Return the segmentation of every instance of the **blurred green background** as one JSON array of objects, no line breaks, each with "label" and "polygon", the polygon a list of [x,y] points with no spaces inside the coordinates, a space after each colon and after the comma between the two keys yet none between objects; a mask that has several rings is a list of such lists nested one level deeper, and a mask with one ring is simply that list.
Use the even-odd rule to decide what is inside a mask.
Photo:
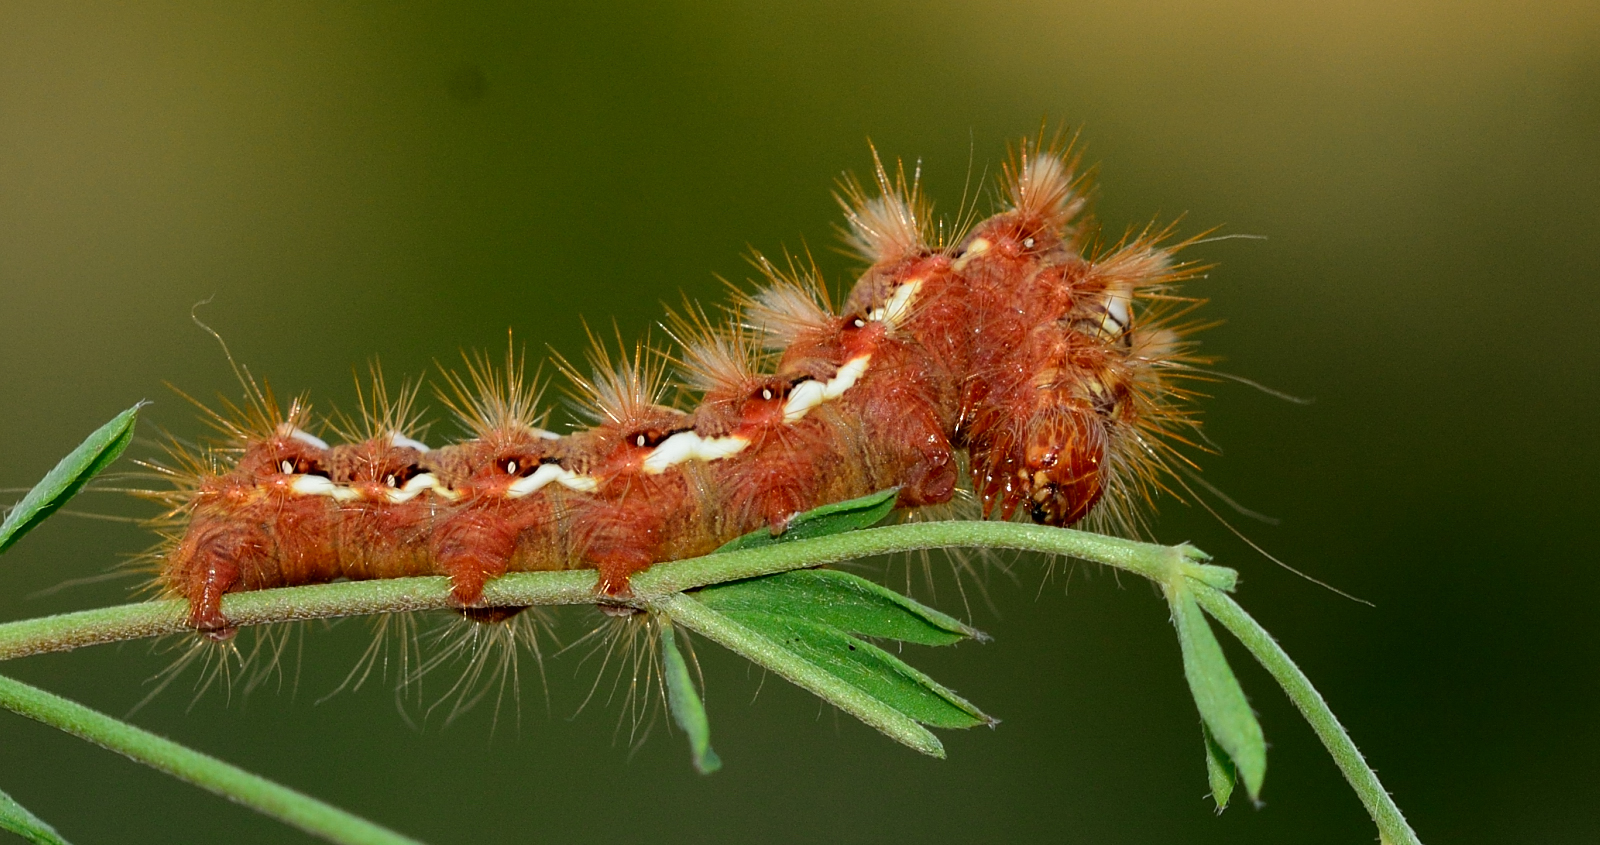
[{"label": "blurred green background", "polygon": [[[718,275],[745,278],[744,251],[812,248],[833,281],[848,282],[852,261],[835,253],[833,180],[868,167],[868,137],[887,155],[923,160],[927,188],[950,214],[968,177],[990,185],[1008,142],[1056,119],[1083,127],[1089,160],[1101,163],[1099,211],[1111,231],[1183,215],[1182,229],[1266,235],[1193,250],[1220,268],[1192,288],[1226,324],[1204,335],[1225,369],[1317,401],[1303,408],[1227,383],[1206,404],[1209,432],[1227,454],[1207,461],[1210,481],[1283,523],[1242,527],[1289,562],[1376,604],[1362,607],[1282,571],[1201,511],[1167,503],[1156,528],[1162,541],[1191,540],[1244,573],[1241,601],[1302,661],[1428,843],[1600,841],[1596,515],[1597,227],[1600,223],[1600,7],[1593,3],[1365,2],[1339,4],[866,3],[623,5],[81,5],[6,3],[0,20],[0,486],[26,487],[100,422],[139,399],[153,399],[136,453],[152,455],[158,425],[194,437],[202,428],[163,380],[200,396],[238,392],[216,344],[188,320],[196,301],[243,362],[279,387],[349,408],[352,370],[376,354],[392,374],[420,374],[464,348],[502,348],[508,327],[535,350],[583,351],[582,319],[640,337],[678,295],[720,301]],[[519,720],[485,706],[452,724],[409,725],[382,684],[322,702],[368,642],[364,622],[311,630],[281,689],[190,699],[190,675],[135,716],[136,722],[432,842],[776,841],[1369,842],[1376,836],[1325,752],[1265,675],[1229,646],[1272,745],[1264,807],[1210,813],[1198,728],[1164,606],[1151,587],[1085,568],[1046,582],[1037,561],[1022,560],[972,612],[996,641],[908,657],[1004,720],[997,729],[945,734],[950,760],[927,760],[703,643],[719,775],[700,778],[663,722],[637,751],[604,693],[573,718],[596,673],[583,648],[548,663],[549,704],[526,661]],[[0,785],[78,842],[302,842],[289,828],[28,721],[0,714]],[[150,542],[138,527],[58,516],[0,561],[0,619],[123,602],[129,579],[37,594],[66,580],[93,576]],[[116,714],[127,712],[169,657],[136,643],[17,661],[5,671]],[[110,515],[148,512],[102,493],[77,507]],[[593,621],[569,612],[561,634],[575,640]],[[948,586],[934,600],[963,612]]]}]

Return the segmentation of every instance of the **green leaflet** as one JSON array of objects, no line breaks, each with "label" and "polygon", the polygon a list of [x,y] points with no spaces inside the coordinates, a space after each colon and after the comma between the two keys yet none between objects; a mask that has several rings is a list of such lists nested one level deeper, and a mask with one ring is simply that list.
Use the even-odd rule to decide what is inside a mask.
[{"label": "green leaflet", "polygon": [[725,613],[756,611],[800,618],[852,634],[930,645],[948,645],[966,638],[986,639],[985,635],[954,618],[858,576],[835,570],[796,570],[790,572],[704,588],[694,595],[708,606]]},{"label": "green leaflet", "polygon": [[117,459],[131,442],[141,403],[121,413],[99,428],[55,466],[11,511],[0,526],[0,552],[6,551],[18,540],[73,497],[90,480]]},{"label": "green leaflet", "polygon": [[993,724],[997,721],[948,689],[884,650],[828,625],[774,613],[743,611],[726,614],[729,618],[767,639],[777,647],[803,661],[821,669],[879,702],[917,722],[938,728],[965,728]]},{"label": "green leaflet", "polygon": [[0,829],[14,833],[32,843],[39,845],[67,845],[66,841],[47,823],[40,819],[5,793],[0,790]]},{"label": "green leaflet", "polygon": [[[1264,778],[1266,763],[1266,751],[1262,731],[1236,678],[1192,593],[1179,582],[1180,586],[1168,587],[1168,597],[1181,648],[1185,674],[1204,724],[1215,744],[1238,771],[1251,798],[1258,799]],[[1214,773],[1211,778],[1214,794],[1218,777]]]},{"label": "green leaflet", "polygon": [[875,525],[893,510],[898,494],[898,486],[859,498],[822,506],[794,517],[782,535],[773,536],[768,530],[760,529],[737,538],[720,547],[716,552],[724,552],[758,548],[774,544],[825,536]]},{"label": "green leaflet", "polygon": [[660,621],[660,641],[663,660],[663,670],[669,708],[674,721],[688,736],[694,766],[700,774],[711,774],[721,769],[721,761],[710,745],[708,720],[704,705],[695,688],[686,662],[676,645],[673,622],[663,617]]},{"label": "green leaflet", "polygon": [[688,628],[815,694],[899,742],[928,755],[943,758],[945,754],[942,744],[933,734],[910,717],[844,681],[825,669],[798,656],[767,636],[707,607],[694,598],[681,593],[665,596],[652,602],[651,608]]},{"label": "green leaflet", "polygon": [[957,620],[858,576],[831,570],[799,570],[701,589],[693,595],[702,605],[729,618],[791,656],[820,669],[904,716],[935,727],[964,728],[995,722],[965,700],[891,654],[854,636],[859,635],[930,645],[946,645],[983,634]]},{"label": "green leaflet", "polygon": [[1203,721],[1201,725],[1206,755],[1207,773],[1213,799],[1216,805],[1216,812],[1220,814],[1227,807],[1234,787],[1237,781],[1237,771],[1227,753],[1218,746],[1210,730]]}]

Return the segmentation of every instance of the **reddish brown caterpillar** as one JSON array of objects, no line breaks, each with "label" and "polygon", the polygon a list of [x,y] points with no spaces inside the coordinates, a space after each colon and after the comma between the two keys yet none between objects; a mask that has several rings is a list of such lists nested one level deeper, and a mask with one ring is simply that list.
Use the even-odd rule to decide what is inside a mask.
[{"label": "reddish brown caterpillar", "polygon": [[220,605],[225,592],[350,579],[446,574],[463,609],[479,601],[485,582],[509,571],[597,568],[599,593],[623,598],[632,575],[660,561],[700,555],[763,525],[776,533],[798,512],[895,486],[905,509],[948,502],[957,491],[964,462],[985,515],[1068,526],[1092,516],[1105,526],[1136,532],[1140,507],[1184,459],[1175,449],[1198,424],[1180,381],[1199,363],[1176,320],[1197,303],[1172,293],[1197,268],[1175,262],[1164,232],[1146,232],[1107,249],[1086,245],[1093,230],[1067,148],[1023,142],[1003,172],[1004,210],[945,243],[936,239],[916,180],[875,167],[875,197],[852,181],[844,189],[848,241],[870,264],[838,309],[813,272],[782,272],[758,257],[768,287],[737,300],[724,328],[693,307],[672,320],[683,383],[696,400],[675,408],[663,401],[664,358],[640,348],[616,361],[600,350],[591,379],[562,364],[595,425],[562,437],[541,429],[537,397],[513,356],[501,370],[479,357],[441,393],[474,437],[433,450],[408,436],[413,388],[391,402],[376,383],[363,430],[335,425],[350,442],[332,447],[306,432],[310,412],[298,401],[283,411],[268,391],[250,386],[249,402],[213,417],[231,442],[210,457],[184,456],[167,493],[170,544],[161,552],[160,585],[190,603],[189,624],[220,637],[232,631]]}]

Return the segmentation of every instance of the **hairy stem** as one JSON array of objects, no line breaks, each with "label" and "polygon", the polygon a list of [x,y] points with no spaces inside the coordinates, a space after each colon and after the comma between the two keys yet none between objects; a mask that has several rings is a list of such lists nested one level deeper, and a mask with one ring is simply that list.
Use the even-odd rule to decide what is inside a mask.
[{"label": "hairy stem", "polygon": [[[1165,586],[1186,579],[1203,608],[1229,628],[1273,675],[1318,733],[1378,826],[1386,844],[1414,845],[1418,840],[1361,755],[1308,680],[1265,631],[1225,594],[1236,584],[1233,570],[1204,563],[1210,558],[1190,545],[1162,546],[1072,530],[1011,523],[953,521],[907,524],[852,532],[659,564],[632,578],[633,595],[620,603],[665,613],[738,652],[740,641],[737,630],[696,626],[695,608],[682,603],[681,592],[703,586],[889,553],[953,547],[1024,550],[1096,562],[1143,576]],[[441,576],[328,584],[232,594],[224,600],[223,613],[239,626],[332,617],[452,608],[448,580]],[[186,602],[163,600],[0,624],[0,660],[103,643],[185,632]],[[516,606],[618,603],[597,594],[592,570],[514,573],[492,581],[485,589],[482,606]],[[795,682],[806,687],[806,678],[792,677]]]},{"label": "hairy stem", "polygon": [[1200,605],[1234,634],[1279,684],[1321,740],[1379,828],[1384,845],[1420,845],[1419,840],[1350,737],[1311,682],[1270,634],[1230,597],[1216,590],[1196,585],[1192,591]]},{"label": "hairy stem", "polygon": [[[1102,563],[1164,583],[1179,571],[1217,587],[1232,589],[1233,571],[1200,563],[1207,556],[1190,546],[1162,546],[1072,530],[1011,523],[951,521],[891,526],[659,564],[632,578],[633,597],[622,602],[644,609],[654,600],[702,586],[889,553],[939,548],[974,547],[1035,551]],[[223,612],[232,623],[242,626],[333,617],[453,608],[446,577],[421,577],[327,584],[238,593],[225,596]],[[85,646],[190,631],[184,623],[187,604],[180,600],[160,600],[0,624],[0,660]],[[511,573],[488,584],[482,606],[528,606],[596,603],[595,574],[591,569],[556,572]]]},{"label": "hairy stem", "polygon": [[66,699],[15,680],[0,675],[0,706],[84,739],[262,812],[329,841],[354,845],[418,845],[417,841],[389,830],[316,799]]}]

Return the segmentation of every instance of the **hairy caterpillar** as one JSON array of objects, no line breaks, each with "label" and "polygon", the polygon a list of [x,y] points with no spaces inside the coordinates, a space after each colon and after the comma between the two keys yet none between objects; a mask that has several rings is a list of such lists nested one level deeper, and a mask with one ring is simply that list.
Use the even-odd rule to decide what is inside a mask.
[{"label": "hairy caterpillar", "polygon": [[1003,170],[1003,210],[949,239],[939,238],[917,178],[875,162],[874,192],[848,181],[842,193],[849,245],[870,264],[838,308],[813,270],[781,270],[758,256],[766,287],[737,297],[725,322],[691,306],[670,321],[685,401],[670,405],[665,395],[668,358],[641,346],[614,356],[597,343],[591,377],[560,363],[594,425],[562,436],[543,429],[540,395],[513,354],[501,368],[478,356],[462,375],[448,375],[442,397],[474,436],[432,450],[414,437],[414,386],[388,396],[377,376],[361,422],[332,426],[346,442],[334,446],[307,432],[312,416],[301,400],[286,407],[248,378],[248,402],[212,415],[229,442],[199,456],[179,449],[173,489],[158,494],[170,506],[158,580],[163,591],[189,600],[189,625],[220,638],[232,633],[220,605],[226,592],[329,581],[434,574],[449,576],[454,600],[470,612],[486,582],[509,571],[596,568],[599,596],[626,597],[631,576],[656,562],[698,555],[761,526],[778,534],[797,512],[894,486],[905,509],[949,502],[966,474],[986,516],[1067,525],[1091,518],[1121,530],[1138,531],[1140,507],[1185,460],[1177,451],[1198,422],[1180,383],[1199,361],[1177,320],[1196,303],[1172,291],[1197,268],[1176,262],[1165,232],[1148,231],[1110,247],[1096,247],[1075,159],[1066,146],[1024,141]]}]

